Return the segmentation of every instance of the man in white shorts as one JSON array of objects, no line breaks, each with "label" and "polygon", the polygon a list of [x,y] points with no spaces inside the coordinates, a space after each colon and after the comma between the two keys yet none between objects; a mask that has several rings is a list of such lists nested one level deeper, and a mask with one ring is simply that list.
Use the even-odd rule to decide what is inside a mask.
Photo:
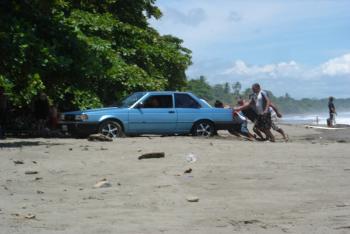
[{"label": "man in white shorts", "polygon": [[[277,123],[278,121],[278,117],[282,117],[282,115],[278,112],[275,106],[271,105],[270,104],[269,111],[271,114],[271,128],[275,131],[280,133],[285,141],[288,141],[288,137],[285,133],[282,128],[279,127]],[[277,114],[276,112],[277,111]]]}]

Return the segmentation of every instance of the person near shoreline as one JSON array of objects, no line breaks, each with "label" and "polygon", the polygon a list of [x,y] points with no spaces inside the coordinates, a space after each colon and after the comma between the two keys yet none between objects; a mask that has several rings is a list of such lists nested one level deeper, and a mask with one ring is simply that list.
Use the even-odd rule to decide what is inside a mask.
[{"label": "person near shoreline", "polygon": [[329,116],[330,116],[327,120],[327,126],[330,127],[334,127],[335,123],[335,119],[336,111],[335,106],[333,102],[334,101],[334,97],[330,96],[329,99],[328,106],[329,112]]},{"label": "person near shoreline", "polygon": [[282,116],[279,112],[275,105],[271,105],[269,108],[269,110],[271,114],[271,120],[272,124],[271,126],[273,130],[281,134],[283,138],[286,142],[289,140],[288,136],[281,127],[277,124],[278,120],[278,118],[281,118]]},{"label": "person near shoreline", "polygon": [[7,96],[5,95],[5,91],[3,87],[0,87],[0,139],[5,139],[5,128],[7,113]]},{"label": "person near shoreline", "polygon": [[271,113],[269,112],[269,108],[271,104],[271,102],[268,96],[266,91],[262,90],[259,84],[257,83],[256,83],[252,85],[252,89],[253,93],[249,102],[248,102],[242,106],[237,108],[236,112],[247,109],[251,107],[253,108],[257,115],[257,118],[254,126],[265,134],[268,139],[272,142],[274,142],[275,138],[271,131],[272,124],[271,117]]}]

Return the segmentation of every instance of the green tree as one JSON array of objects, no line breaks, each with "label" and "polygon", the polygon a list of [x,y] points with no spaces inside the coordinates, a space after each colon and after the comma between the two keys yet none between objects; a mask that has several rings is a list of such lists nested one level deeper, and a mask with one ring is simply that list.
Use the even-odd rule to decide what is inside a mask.
[{"label": "green tree", "polygon": [[210,102],[213,100],[213,95],[211,86],[209,84],[204,76],[200,76],[199,79],[193,79],[188,81],[187,84],[186,90],[191,92],[196,95]]},{"label": "green tree", "polygon": [[226,82],[224,85],[224,92],[225,94],[229,94],[231,90],[230,89],[229,83]]},{"label": "green tree", "polygon": [[237,99],[240,95],[240,93],[242,86],[240,82],[237,82],[232,85],[233,94]]},{"label": "green tree", "polygon": [[147,21],[150,17],[159,18],[162,14],[155,4],[155,0],[135,0],[131,1],[109,0],[94,1],[86,0],[25,0],[21,1],[3,0],[0,4],[0,82],[6,89],[14,105],[19,106],[27,105],[39,91],[45,91],[54,102],[64,104],[69,100],[75,107],[86,108],[111,103],[133,91],[146,90],[181,89],[186,83],[185,71],[191,63],[191,51],[182,46],[182,40],[169,35],[162,36],[154,29],[150,27]]}]

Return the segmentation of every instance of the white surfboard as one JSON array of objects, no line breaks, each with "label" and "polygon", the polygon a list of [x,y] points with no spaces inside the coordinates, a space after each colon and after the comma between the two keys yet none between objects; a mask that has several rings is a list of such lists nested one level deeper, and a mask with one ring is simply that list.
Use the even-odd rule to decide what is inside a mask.
[{"label": "white surfboard", "polygon": [[318,126],[309,125],[305,125],[306,128],[322,129],[329,130],[335,130],[348,129],[346,128],[342,128],[332,127]]}]

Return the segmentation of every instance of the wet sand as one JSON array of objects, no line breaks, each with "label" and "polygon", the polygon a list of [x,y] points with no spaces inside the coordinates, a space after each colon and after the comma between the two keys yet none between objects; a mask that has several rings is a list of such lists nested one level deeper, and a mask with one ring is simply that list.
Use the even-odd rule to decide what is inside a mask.
[{"label": "wet sand", "polygon": [[[285,144],[277,134],[277,142],[252,142],[239,139],[224,132],[219,132],[220,136],[206,139],[187,137],[139,137],[118,139],[111,142],[92,142],[82,139],[9,139],[0,141],[0,233],[174,233],[350,233],[350,129],[330,131],[324,130],[307,129],[302,126],[283,126],[289,135],[291,141]],[[139,155],[153,152],[165,152],[164,158],[138,160]],[[94,188],[94,184],[105,178],[112,186],[103,188]],[[188,162],[190,152],[194,155],[196,162]],[[189,197],[199,198],[198,202],[188,202]],[[192,169],[190,173],[183,172]]]}]

